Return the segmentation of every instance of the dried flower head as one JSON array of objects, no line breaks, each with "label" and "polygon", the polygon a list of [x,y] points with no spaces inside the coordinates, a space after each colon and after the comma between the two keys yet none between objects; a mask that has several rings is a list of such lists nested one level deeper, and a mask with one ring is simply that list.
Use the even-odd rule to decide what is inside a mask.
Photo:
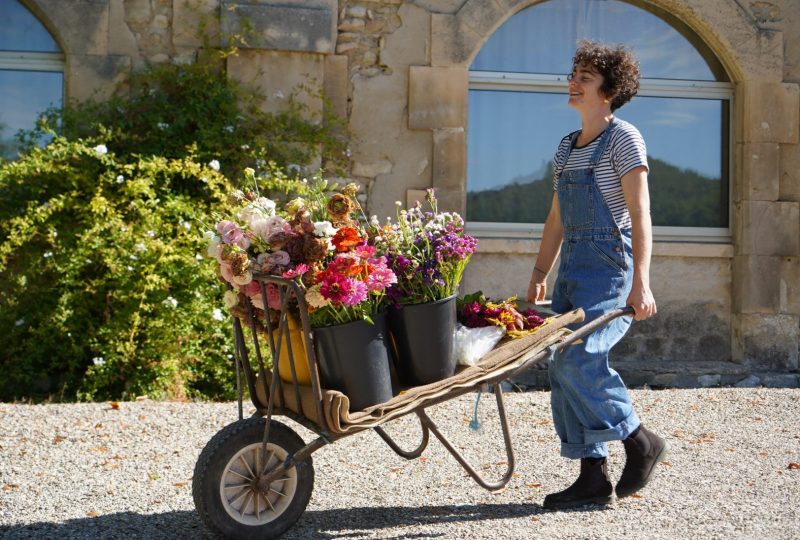
[{"label": "dried flower head", "polygon": [[334,224],[338,223],[349,222],[350,220],[350,216],[356,208],[352,198],[343,194],[339,193],[332,195],[327,205],[327,212]]}]

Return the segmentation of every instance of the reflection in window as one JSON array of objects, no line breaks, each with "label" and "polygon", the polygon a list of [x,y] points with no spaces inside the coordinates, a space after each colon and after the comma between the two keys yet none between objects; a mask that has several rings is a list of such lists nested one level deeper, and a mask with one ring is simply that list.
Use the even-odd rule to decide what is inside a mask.
[{"label": "reflection in window", "polygon": [[471,66],[468,128],[467,219],[471,222],[520,223],[544,223],[552,198],[552,157],[562,136],[580,127],[578,114],[567,106],[565,74],[571,69],[571,56],[579,38],[628,43],[640,59],[643,78],[639,96],[616,112],[618,117],[634,124],[642,133],[648,146],[652,216],[656,226],[728,229],[728,182],[730,103],[732,90],[719,63],[679,22],[672,26],[652,13],[620,1],[550,0],[523,10],[505,22],[485,44]]},{"label": "reflection in window", "polygon": [[60,49],[44,26],[17,0],[1,0],[0,5],[0,18],[3,22],[2,30],[0,30],[0,50],[8,51],[49,52],[59,53]]},{"label": "reflection in window", "polygon": [[40,114],[49,107],[59,107],[63,104],[64,81],[64,59],[55,41],[43,25],[17,0],[1,0],[0,5],[0,16],[4,22],[0,30],[0,157],[13,160],[18,152],[16,136],[19,131],[33,128]]}]

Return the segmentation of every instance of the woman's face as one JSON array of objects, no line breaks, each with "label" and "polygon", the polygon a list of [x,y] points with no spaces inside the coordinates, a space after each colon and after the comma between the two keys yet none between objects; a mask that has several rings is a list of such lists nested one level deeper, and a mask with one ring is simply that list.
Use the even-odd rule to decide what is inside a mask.
[{"label": "woman's face", "polygon": [[589,111],[596,108],[610,107],[608,103],[604,103],[606,97],[599,91],[604,81],[602,75],[591,66],[584,65],[580,65],[575,67],[570,77],[568,88],[569,95],[568,102],[569,105],[580,111]]}]

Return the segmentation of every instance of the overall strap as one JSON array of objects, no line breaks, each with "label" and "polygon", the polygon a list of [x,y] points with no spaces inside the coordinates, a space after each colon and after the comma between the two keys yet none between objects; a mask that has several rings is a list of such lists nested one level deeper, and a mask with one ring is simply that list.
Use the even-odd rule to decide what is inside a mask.
[{"label": "overall strap", "polygon": [[610,136],[614,128],[617,126],[615,117],[614,117],[602,134],[597,146],[590,159],[589,168],[594,169],[599,162],[610,140]]},{"label": "overall strap", "polygon": [[559,177],[565,168],[571,153],[581,132],[579,129],[569,134],[570,141],[563,161],[554,171],[555,176]]}]

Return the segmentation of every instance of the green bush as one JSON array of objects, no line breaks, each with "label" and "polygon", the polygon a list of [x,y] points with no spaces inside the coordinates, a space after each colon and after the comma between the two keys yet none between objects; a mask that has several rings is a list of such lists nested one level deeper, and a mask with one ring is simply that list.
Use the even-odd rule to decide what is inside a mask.
[{"label": "green bush", "polygon": [[[334,119],[314,117],[290,100],[287,111],[273,115],[257,111],[240,88],[208,63],[151,68],[133,78],[133,96],[47,112],[36,130],[21,136],[25,150],[15,162],[0,162],[0,328],[0,400],[29,399],[90,400],[129,399],[139,395],[174,399],[197,398],[229,399],[233,397],[231,324],[221,308],[224,288],[215,275],[217,265],[207,257],[203,232],[214,224],[211,215],[229,213],[227,198],[237,186],[231,179],[247,166],[270,164],[284,175],[286,164],[318,160],[335,170],[345,146],[334,134],[338,128]],[[43,149],[33,143],[50,141]]]}]

